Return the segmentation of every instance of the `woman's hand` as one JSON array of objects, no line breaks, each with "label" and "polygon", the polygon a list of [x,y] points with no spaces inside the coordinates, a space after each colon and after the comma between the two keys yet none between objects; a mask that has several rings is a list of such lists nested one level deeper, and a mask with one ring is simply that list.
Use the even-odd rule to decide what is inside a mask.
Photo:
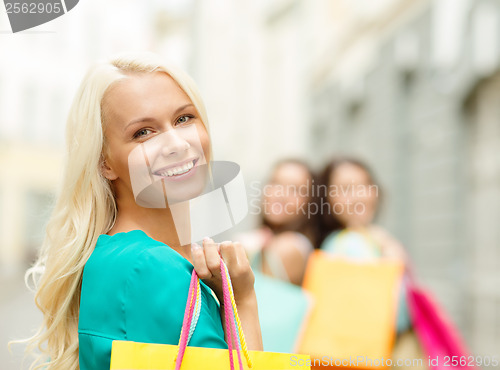
[{"label": "woman's hand", "polygon": [[258,314],[257,301],[254,286],[255,278],[244,249],[239,242],[224,242],[219,245],[215,243],[212,239],[205,238],[203,242],[203,247],[195,243],[192,246],[191,252],[194,268],[198,275],[214,292],[218,298],[221,305],[221,312],[222,322],[225,322],[223,304],[222,282],[220,264],[221,255],[228,269],[232,284],[234,296],[238,312],[241,322],[247,345],[250,350],[263,350],[262,338]]},{"label": "woman's hand", "polygon": [[214,292],[221,303],[223,303],[222,284],[220,265],[220,257],[222,257],[228,269],[232,284],[235,299],[237,303],[250,299],[254,296],[254,275],[244,249],[240,243],[227,241],[219,244],[215,243],[212,239],[206,238],[203,241],[203,247],[195,243],[193,244],[191,249],[194,268],[198,275]]}]

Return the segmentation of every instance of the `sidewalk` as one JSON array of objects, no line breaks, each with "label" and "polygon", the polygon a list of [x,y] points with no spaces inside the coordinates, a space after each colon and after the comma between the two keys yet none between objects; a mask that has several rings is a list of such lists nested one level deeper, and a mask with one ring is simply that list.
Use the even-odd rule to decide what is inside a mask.
[{"label": "sidewalk", "polygon": [[2,370],[21,370],[28,369],[31,362],[28,356],[23,362],[24,350],[25,346],[21,344],[16,344],[12,346],[12,355],[8,350],[7,345],[8,341],[15,339],[23,339],[33,334],[41,322],[42,317],[35,305],[34,300],[34,294],[27,289],[24,284],[24,277],[21,273],[9,278],[2,278],[0,281],[0,362]]}]

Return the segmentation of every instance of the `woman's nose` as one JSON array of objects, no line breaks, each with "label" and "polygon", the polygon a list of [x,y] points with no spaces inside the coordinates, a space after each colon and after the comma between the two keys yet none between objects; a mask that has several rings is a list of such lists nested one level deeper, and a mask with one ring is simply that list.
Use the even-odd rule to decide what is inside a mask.
[{"label": "woman's nose", "polygon": [[175,129],[166,132],[162,135],[165,135],[164,139],[164,143],[162,147],[162,155],[167,156],[174,155],[184,151],[190,148],[190,144],[187,140],[177,133]]}]

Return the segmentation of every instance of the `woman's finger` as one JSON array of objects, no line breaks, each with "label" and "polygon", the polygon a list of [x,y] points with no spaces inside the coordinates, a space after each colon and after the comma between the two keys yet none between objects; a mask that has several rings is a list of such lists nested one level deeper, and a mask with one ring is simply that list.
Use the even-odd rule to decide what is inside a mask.
[{"label": "woman's finger", "polygon": [[230,273],[238,264],[238,259],[234,249],[233,243],[229,241],[225,241],[220,244],[220,253]]},{"label": "woman's finger", "polygon": [[231,242],[224,246],[224,248],[221,244],[221,253],[225,261],[227,261],[228,270],[232,278],[237,280],[241,277],[249,276],[251,272],[251,268],[247,257],[244,249],[240,243],[236,242],[232,243]]},{"label": "woman's finger", "polygon": [[250,264],[248,258],[247,254],[245,250],[245,249],[240,242],[234,242],[233,245],[234,245],[235,253],[237,257],[238,261],[240,265],[245,266]]},{"label": "woman's finger", "polygon": [[220,262],[219,247],[213,240],[209,238],[205,238],[203,241],[203,248],[205,256],[206,264],[208,268],[213,276],[220,276]]},{"label": "woman's finger", "polygon": [[191,252],[193,263],[194,268],[196,272],[201,279],[208,279],[213,276],[207,265],[204,252],[203,247],[196,243],[193,243],[191,247]]},{"label": "woman's finger", "polygon": [[253,275],[248,257],[244,248],[241,244],[240,242],[234,242],[233,244],[234,252],[238,260],[238,272],[242,275]]}]

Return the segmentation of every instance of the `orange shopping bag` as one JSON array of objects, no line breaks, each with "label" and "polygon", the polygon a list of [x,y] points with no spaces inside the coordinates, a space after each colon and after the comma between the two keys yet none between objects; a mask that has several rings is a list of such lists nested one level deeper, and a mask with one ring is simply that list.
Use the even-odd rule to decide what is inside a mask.
[{"label": "orange shopping bag", "polygon": [[322,369],[335,366],[371,369],[383,368],[390,364],[390,358],[395,332],[397,304],[404,266],[396,261],[367,262],[361,263],[330,256],[324,252],[316,251],[309,259],[303,284],[305,289],[310,292],[316,303],[298,349],[300,353],[311,354],[313,366]]},{"label": "orange shopping bag", "polygon": [[310,357],[306,355],[253,351],[248,351],[246,345],[235,303],[228,271],[221,258],[221,268],[223,287],[226,332],[228,340],[228,350],[207,348],[189,347],[187,345],[195,329],[201,303],[199,280],[194,270],[193,270],[190,288],[179,342],[177,346],[173,345],[142,343],[127,341],[113,341],[111,356],[111,370],[180,370],[182,364],[182,370],[233,370],[237,368],[242,369],[269,370],[282,370],[295,369],[306,370],[310,369]]}]

